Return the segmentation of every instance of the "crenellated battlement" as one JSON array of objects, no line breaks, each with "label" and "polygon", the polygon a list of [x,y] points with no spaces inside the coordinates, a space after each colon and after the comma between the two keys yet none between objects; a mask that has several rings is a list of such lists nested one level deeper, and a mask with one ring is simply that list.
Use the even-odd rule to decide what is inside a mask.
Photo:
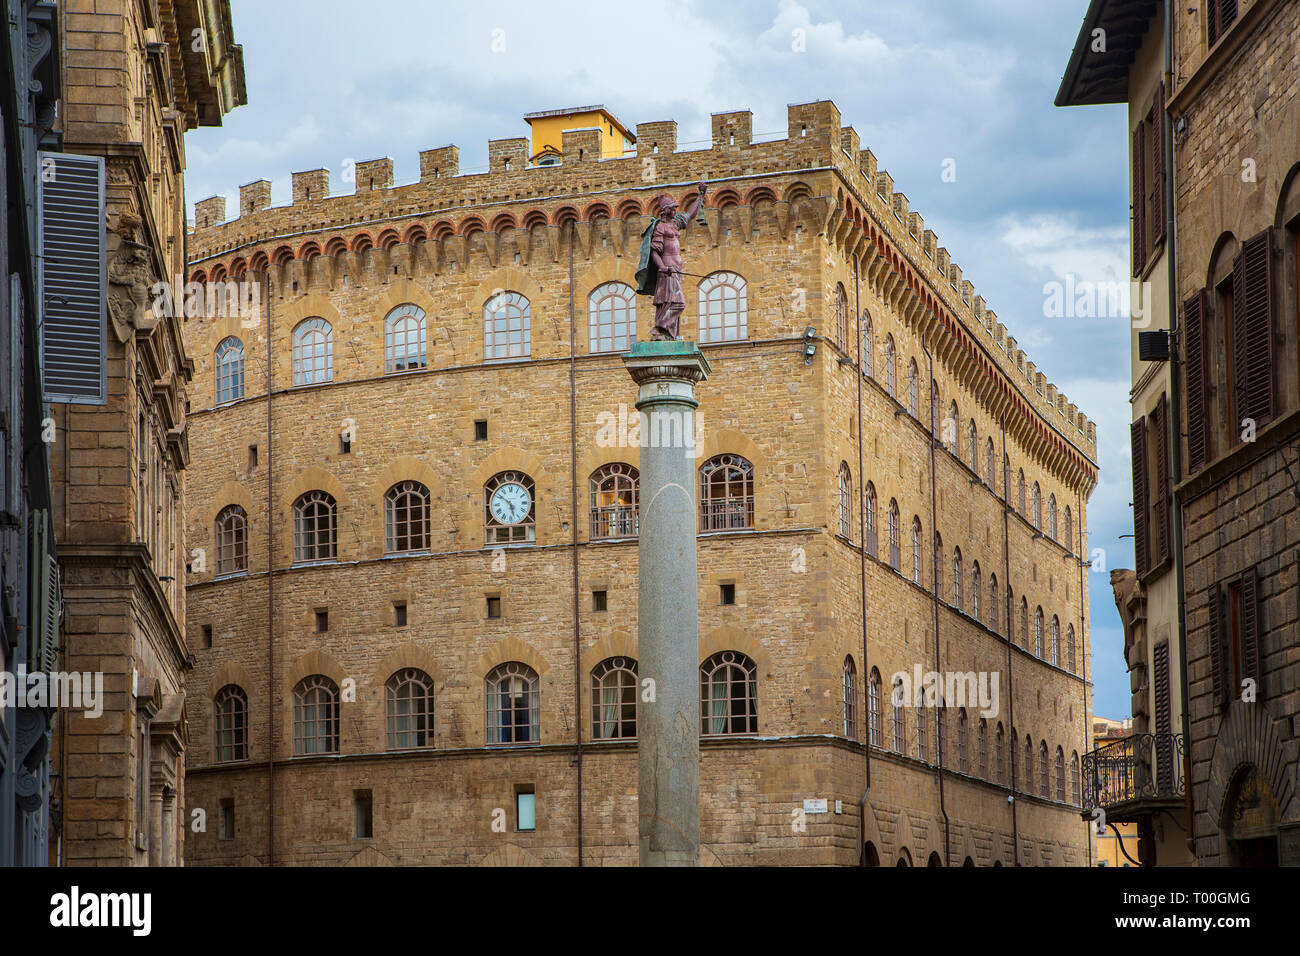
[{"label": "crenellated battlement", "polygon": [[[505,230],[584,224],[649,214],[653,198],[666,190],[688,197],[701,178],[714,184],[707,204],[712,218],[729,206],[771,201],[784,208],[784,220],[791,220],[790,207],[809,197],[823,200],[814,225],[847,256],[858,255],[865,269],[876,263],[899,276],[890,293],[899,297],[900,310],[938,335],[950,336],[965,361],[1000,369],[1014,387],[1003,391],[1029,406],[1096,467],[1096,427],[1034,368],[923,220],[852,127],[842,126],[835,103],[825,100],[788,106],[786,137],[755,142],[750,111],[713,113],[709,146],[679,151],[677,123],[671,120],[637,123],[635,153],[603,160],[600,129],[569,129],[562,133],[561,163],[528,166],[529,141],[521,138],[490,140],[487,171],[460,171],[459,149],[452,144],[419,152],[419,179],[395,185],[393,160],[385,157],[358,163],[346,172],[352,191],[333,195],[329,169],[293,172],[291,203],[272,206],[271,182],[262,179],[240,187],[239,217],[227,221],[225,197],[215,196],[196,203],[190,253],[205,275],[233,275],[259,261],[284,266],[295,260],[404,246],[414,263],[421,243],[465,242],[479,232],[491,235],[490,256]],[[814,197],[806,183],[835,173],[841,185]],[[749,242],[744,232],[733,241]]]}]

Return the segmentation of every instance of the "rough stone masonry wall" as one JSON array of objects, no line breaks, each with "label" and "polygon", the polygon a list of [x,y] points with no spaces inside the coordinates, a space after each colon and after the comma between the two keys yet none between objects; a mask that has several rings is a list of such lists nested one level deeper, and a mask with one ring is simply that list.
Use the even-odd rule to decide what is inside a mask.
[{"label": "rough stone masonry wall", "polygon": [[[575,711],[585,741],[591,734],[590,670],[607,656],[636,654],[636,543],[589,543],[585,479],[601,462],[637,460],[637,450],[597,445],[598,417],[634,400],[618,357],[587,355],[586,296],[601,281],[631,281],[642,215],[579,224],[576,263],[580,699],[574,700],[569,483],[567,243],[552,224],[413,243],[270,265],[274,418],[275,691],[267,682],[265,334],[261,317],[194,317],[185,330],[196,363],[189,541],[209,554],[207,572],[190,575],[190,637],[197,659],[191,682],[190,803],[216,820],[223,798],[236,804],[237,837],[222,841],[215,826],[190,840],[191,864],[265,860],[268,695],[275,719],[277,858],[297,862],[574,862],[576,779],[571,760]],[[725,862],[856,863],[864,762],[861,742],[843,739],[841,661],[854,655],[862,694],[859,554],[839,538],[835,480],[840,459],[850,462],[857,496],[856,368],[840,368],[838,347],[823,339],[812,366],[801,361],[802,329],[832,330],[829,289],[852,278],[827,232],[838,173],[792,173],[777,165],[770,174],[737,184],[752,200],[712,211],[708,235],[692,224],[684,242],[691,272],[733,269],[748,280],[748,341],[704,348],[715,372],[701,388],[702,459],[724,451],[743,455],[756,465],[755,530],[700,539],[701,660],[718,649],[744,650],[758,665],[759,736],[778,740],[705,742],[702,781],[705,857]],[[944,852],[934,771],[911,753],[875,758],[869,832],[886,863]],[[628,744],[593,743],[584,756],[584,845],[587,863],[635,860],[635,757]],[[890,673],[931,662],[933,604],[928,593],[869,560],[869,662]],[[896,418],[876,383],[865,382],[869,478],[907,504],[906,556],[914,510],[929,522],[928,439],[911,420]],[[976,777],[973,721],[968,777],[950,776],[947,791],[954,861],[1012,862],[1007,792]],[[1021,733],[1082,753],[1083,702],[1079,679],[1013,650]],[[521,659],[540,673],[542,746],[529,750],[483,750],[483,678],[492,665]],[[940,452],[941,530],[990,573],[1002,554],[1001,518],[992,495]],[[357,679],[358,700],[343,706],[342,758],[292,758],[291,690],[311,672]],[[525,470],[537,481],[537,545],[509,551],[502,571],[483,547],[483,482],[506,467]],[[258,229],[293,229],[293,211],[335,207],[367,219],[401,188],[361,198],[316,199],[196,233],[205,275],[257,254],[237,233],[257,234],[269,260],[281,243]],[[420,666],[435,679],[435,747],[431,752],[384,757],[383,682],[400,666]],[[1078,620],[1077,566],[1014,518],[1012,587],[1066,620]],[[434,493],[431,557],[384,558],[382,494],[396,480],[415,477]],[[329,490],[340,504],[339,564],[289,570],[290,504],[314,486]],[[1087,839],[1076,810],[1049,799],[1021,796],[1022,860],[1082,863]],[[508,365],[482,365],[482,304],[497,288],[523,291],[532,304],[532,361]],[[383,376],[383,316],[406,301],[429,314],[429,372]],[[212,699],[229,682],[245,688],[252,712],[250,765],[212,765]],[[288,390],[291,328],[313,314],[334,326],[334,384]],[[1004,669],[1007,644],[947,606],[940,611],[944,667]],[[229,503],[240,503],[250,515],[250,574],[214,581],[214,518]],[[762,170],[769,155],[813,167],[810,146],[787,143],[660,157],[685,182],[701,161]],[[214,410],[214,348],[229,334],[246,343],[247,400]],[[1010,455],[1063,500],[1089,480],[1058,457],[1041,461],[1011,438]],[[510,805],[517,784],[536,786],[538,832],[492,832],[491,810]],[[936,376],[985,438],[995,426],[962,372],[939,366]],[[600,192],[619,176],[619,160],[592,168],[567,162],[565,188]],[[351,837],[351,794],[356,788],[374,788],[376,837],[364,842]],[[879,292],[870,292],[873,315],[917,356],[916,334]],[[840,800],[843,813],[809,816],[807,833],[792,832],[790,811],[812,796]],[[696,279],[687,277],[686,335],[694,333]],[[451,177],[426,189],[475,190],[475,177]],[[337,434],[349,417],[357,428],[350,452],[341,454]],[[484,619],[488,594],[502,597],[502,620]],[[720,606],[718,585],[736,584],[736,606]],[[329,632],[314,634],[315,610],[329,609]],[[595,589],[608,591],[608,611],[591,611]],[[407,602],[408,624],[394,626],[395,601]],[[473,441],[474,420],[488,421],[488,441]],[[955,764],[955,716],[948,723],[949,764]]]}]

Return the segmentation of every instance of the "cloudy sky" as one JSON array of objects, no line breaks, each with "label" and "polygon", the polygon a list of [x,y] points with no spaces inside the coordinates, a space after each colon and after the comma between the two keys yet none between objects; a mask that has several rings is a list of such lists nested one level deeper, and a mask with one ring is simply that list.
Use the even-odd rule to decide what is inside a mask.
[{"label": "cloudy sky", "polygon": [[[392,156],[398,184],[418,179],[418,150],[455,142],[464,172],[486,168],[488,139],[527,135],[524,112],[601,102],[626,124],[676,118],[680,145],[709,140],[711,112],[752,109],[756,140],[785,133],[787,104],[831,98],[953,258],[1044,373],[1097,424],[1102,479],[1089,507],[1090,545],[1105,550],[1105,569],[1133,564],[1130,505],[1127,318],[1045,318],[1044,283],[1066,281],[1127,282],[1126,140],[1121,106],[1057,109],[1051,104],[1087,5],[1085,0],[909,0],[899,3],[834,0],[666,0],[657,4],[563,0],[482,4],[389,0],[363,7],[337,0],[232,0],[235,40],[243,44],[249,103],[227,117],[224,127],[187,134],[189,200],[224,193],[233,215],[240,184],[261,178],[272,180],[274,204],[290,201],[290,172],[328,166],[335,192],[351,191],[341,176],[347,162]],[[1091,573],[1094,712],[1119,718],[1130,714],[1121,629],[1105,572]],[[955,160],[956,181],[942,179],[945,160]]]}]

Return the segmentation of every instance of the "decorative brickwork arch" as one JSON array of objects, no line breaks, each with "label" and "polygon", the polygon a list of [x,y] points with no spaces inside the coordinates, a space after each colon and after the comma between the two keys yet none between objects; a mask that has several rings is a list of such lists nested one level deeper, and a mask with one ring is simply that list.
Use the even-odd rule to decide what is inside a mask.
[{"label": "decorative brickwork arch", "polygon": [[480,866],[489,867],[535,867],[540,865],[539,861],[528,851],[513,844],[507,844],[486,854],[480,862]]},{"label": "decorative brickwork arch", "polygon": [[[581,667],[584,675],[589,675],[591,670],[601,662],[612,657],[621,657],[633,660],[637,659],[637,636],[622,629],[612,631],[583,651]],[[589,698],[590,686],[588,681],[583,685],[584,693]]]},{"label": "decorative brickwork arch", "polygon": [[516,661],[528,665],[538,674],[539,678],[544,678],[550,668],[545,658],[533,646],[514,636],[507,636],[494,644],[477,659],[473,666],[472,674],[481,683],[494,668],[505,662]]},{"label": "decorative brickwork arch", "polygon": [[547,476],[541,456],[535,453],[527,452],[514,446],[504,446],[491,454],[468,478],[467,493],[474,503],[475,510],[481,507],[483,487],[492,477],[504,471],[523,472],[533,479],[540,493]]},{"label": "decorative brickwork arch", "polygon": [[[603,447],[595,446],[583,452],[578,459],[578,474],[580,483],[584,476],[590,475],[606,464],[625,463],[639,469],[639,447],[635,446],[621,447],[617,446]],[[629,414],[635,414],[635,408],[629,405]],[[617,414],[614,410],[610,410],[612,414]],[[608,419],[601,419],[602,423]]]},{"label": "decorative brickwork arch", "polygon": [[[482,327],[484,308],[489,299],[504,292],[518,293],[529,300],[532,320],[535,325],[540,319],[547,300],[541,285],[523,270],[510,266],[502,266],[495,269],[483,270],[484,278],[470,295],[465,307],[475,318],[478,333],[461,337],[469,340],[462,344],[459,364],[476,364],[484,361],[484,347]],[[538,357],[538,350],[535,346],[532,351],[532,357]],[[431,316],[439,313],[426,310]],[[536,345],[547,340],[543,337]],[[475,328],[471,324],[471,334]]]},{"label": "decorative brickwork arch", "polygon": [[442,483],[434,469],[426,462],[412,456],[401,456],[391,460],[369,483],[367,498],[367,507],[375,509],[374,513],[382,518],[382,510],[384,497],[392,486],[402,481],[418,481],[429,490],[431,506],[443,497],[444,491]]},{"label": "decorative brickwork arch", "polygon": [[1289,764],[1277,726],[1265,702],[1248,703],[1237,699],[1232,701],[1215,737],[1207,789],[1206,808],[1217,827],[1223,822],[1230,787],[1240,770],[1247,765],[1253,765],[1271,791],[1281,820],[1291,821],[1300,818],[1300,801],[1295,798],[1300,781],[1295,780],[1286,772]]},{"label": "decorative brickwork arch", "polygon": [[761,733],[767,715],[762,712],[763,696],[763,687],[771,667],[771,659],[758,636],[750,632],[728,625],[724,625],[700,636],[698,647],[699,665],[715,654],[725,651],[737,651],[749,657],[756,664],[756,677],[759,689],[759,701],[760,707],[759,720]]},{"label": "decorative brickwork arch", "polygon": [[227,661],[217,668],[207,686],[206,699],[209,703],[213,701],[222,688],[228,685],[237,685],[248,695],[253,684],[250,675],[240,663],[233,661]]},{"label": "decorative brickwork arch", "polygon": [[372,737],[371,746],[377,751],[389,751],[387,711],[387,683],[394,674],[411,668],[424,672],[432,681],[433,731],[435,735],[441,723],[437,718],[437,702],[444,683],[444,677],[434,657],[424,648],[408,641],[396,648],[385,657],[374,670],[365,687],[357,689],[359,702],[364,698],[367,717],[361,722],[363,727],[369,726],[368,731]]},{"label": "decorative brickwork arch", "polygon": [[282,743],[278,746],[281,756],[294,754],[294,722],[295,700],[294,690],[302,680],[313,675],[323,675],[333,681],[339,691],[339,753],[344,752],[343,738],[353,726],[346,718],[349,708],[355,707],[355,703],[343,703],[344,681],[350,675],[332,656],[321,650],[313,650],[287,665],[283,672],[284,678],[276,682],[276,704],[281,712],[277,720],[279,738]]}]

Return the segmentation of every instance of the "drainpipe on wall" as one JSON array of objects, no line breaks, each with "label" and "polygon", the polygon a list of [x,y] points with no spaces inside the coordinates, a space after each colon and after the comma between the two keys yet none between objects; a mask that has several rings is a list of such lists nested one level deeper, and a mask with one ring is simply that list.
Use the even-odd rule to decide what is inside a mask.
[{"label": "drainpipe on wall", "polygon": [[[932,423],[931,433],[929,437],[930,456],[932,548],[934,567],[932,573],[932,599],[934,635],[935,670],[942,675],[939,630],[939,571],[942,557],[933,545],[934,537],[937,533],[936,441]],[[945,852],[944,857],[945,866],[951,866],[950,820],[946,811],[943,769],[944,737],[944,709],[947,701],[939,700],[936,709],[936,775],[938,780],[940,809],[944,822]],[[935,382],[933,367],[933,356],[923,335],[920,343],[928,362],[928,375],[933,389]],[[932,395],[931,406],[933,415],[936,405]]]},{"label": "drainpipe on wall", "polygon": [[574,703],[575,713],[574,726],[576,773],[577,867],[583,867],[583,765],[581,692],[582,688],[580,625],[578,506],[576,446],[576,341],[574,291],[574,244],[576,240],[576,220],[570,222],[568,276],[569,292],[570,348],[569,362],[571,507],[572,521],[572,589],[574,674]]},{"label": "drainpipe on wall", "polygon": [[1007,633],[1007,690],[1009,727],[1007,737],[1009,745],[1009,763],[1010,779],[1007,788],[1009,792],[1012,818],[1013,853],[1013,865],[1019,867],[1018,818],[1018,802],[1015,798],[1017,737],[1014,732],[1013,654],[1014,620],[1010,582],[1009,547],[1010,479],[1004,413],[999,419],[1003,454],[1003,478],[1004,570],[1005,617]]},{"label": "drainpipe on wall", "polygon": [[[855,372],[857,379],[857,433],[859,488],[865,489],[862,407],[862,309],[860,303],[860,256],[854,252],[854,289],[857,343],[856,348],[857,358]],[[861,604],[862,654],[864,683],[864,694],[868,693],[869,671],[867,660],[867,651],[865,531],[865,493],[859,495],[859,512],[860,532],[859,541]],[[870,740],[868,726],[864,750],[866,785],[859,802],[860,818],[860,832],[859,849],[860,865],[866,865],[865,849],[867,800],[871,784]],[[864,708],[868,722],[870,718],[869,710]]]},{"label": "drainpipe on wall", "polygon": [[273,546],[274,533],[273,474],[272,387],[273,383],[270,273],[269,266],[262,272],[266,319],[266,423],[267,445],[266,463],[267,473],[267,629],[268,679],[267,714],[268,725],[267,746],[268,798],[268,866],[275,866],[274,822],[275,814],[275,784],[274,743],[276,703],[274,665],[274,595]]},{"label": "drainpipe on wall", "polygon": [[[1080,652],[1080,675],[1082,682],[1081,690],[1083,705],[1082,719],[1084,726],[1084,747],[1079,759],[1089,751],[1089,735],[1090,731],[1087,700],[1089,655],[1084,650],[1091,647],[1087,636],[1088,604],[1086,600],[1084,562],[1081,554],[1078,559],[1079,569],[1080,630],[1077,648]],[[1076,518],[1079,528],[1077,542],[1081,553],[1084,549],[1085,527],[1081,488],[1076,490]],[[1087,835],[1088,866],[1092,867],[1092,824],[1085,824]],[[1080,765],[1080,788],[1082,788],[1081,769]]]},{"label": "drainpipe on wall", "polygon": [[[1168,301],[1171,344],[1170,355],[1170,419],[1172,543],[1176,591],[1176,623],[1179,642],[1179,677],[1182,702],[1183,765],[1186,817],[1186,843],[1191,856],[1195,859],[1195,818],[1191,769],[1191,745],[1187,651],[1185,569],[1183,546],[1183,522],[1181,497],[1177,489],[1182,477],[1180,362],[1177,347],[1179,326],[1177,283],[1175,195],[1176,191],[1176,169],[1171,118],[1161,103],[1165,188],[1165,255],[1167,259]],[[1165,30],[1165,73],[1173,81],[1173,5],[1167,2],[1164,6]]]}]

